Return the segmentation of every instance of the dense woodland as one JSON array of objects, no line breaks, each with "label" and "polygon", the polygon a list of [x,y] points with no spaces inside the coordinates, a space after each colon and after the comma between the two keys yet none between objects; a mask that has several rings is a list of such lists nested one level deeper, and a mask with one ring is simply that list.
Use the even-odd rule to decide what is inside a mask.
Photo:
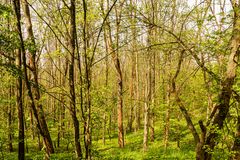
[{"label": "dense woodland", "polygon": [[240,0],[50,0],[0,0],[0,159],[100,159],[137,159],[192,159],[203,160],[240,159],[240,69],[239,65],[240,41]]}]

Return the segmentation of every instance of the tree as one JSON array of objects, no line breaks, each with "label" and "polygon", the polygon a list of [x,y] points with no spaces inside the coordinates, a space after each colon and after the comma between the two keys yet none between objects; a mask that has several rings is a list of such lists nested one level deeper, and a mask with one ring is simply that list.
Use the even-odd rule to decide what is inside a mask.
[{"label": "tree", "polygon": [[[37,111],[36,106],[34,100],[33,94],[31,89],[31,85],[28,78],[27,69],[26,56],[26,52],[24,43],[21,29],[21,25],[20,20],[21,22],[21,17],[20,10],[21,12],[20,4],[19,0],[15,0],[14,3],[14,8],[17,19],[17,28],[20,41],[21,50],[22,54],[23,63],[24,73],[25,82],[28,90],[28,94],[31,102],[31,106],[33,110],[35,117],[37,120],[38,129],[40,130],[40,134],[43,136],[45,145],[46,147],[46,157],[49,158],[51,153],[54,153],[54,150],[51,139],[45,119],[44,113],[41,105],[37,105],[38,109]],[[39,99],[39,94],[38,92],[34,92],[36,93],[36,99]],[[38,88],[38,84],[37,83],[35,89]],[[34,77],[36,78],[35,80],[38,78]]]},{"label": "tree", "polygon": [[[229,111],[230,105],[230,101],[232,94],[232,89],[236,75],[237,71],[237,64],[239,56],[240,36],[240,31],[238,27],[240,25],[240,21],[239,17],[240,17],[238,10],[240,7],[240,1],[236,1],[232,3],[233,8],[234,12],[233,21],[233,26],[232,37],[230,41],[231,52],[228,58],[227,69],[225,73],[225,77],[221,85],[221,90],[218,99],[218,103],[215,107],[211,114],[210,119],[210,121],[213,117],[210,129],[210,133],[206,136],[206,140],[202,147],[205,145],[207,146],[204,151],[204,155],[203,153],[198,153],[200,154],[196,156],[200,159],[203,158],[208,160],[212,158],[212,155],[207,149],[213,150],[217,143],[218,143],[217,140],[218,134],[216,131],[212,131],[217,128],[221,130],[223,127],[223,123],[226,118]],[[206,133],[203,128],[202,129],[202,133],[204,137]]]},{"label": "tree", "polygon": [[[17,93],[16,95],[17,99],[18,117],[18,127],[19,131],[18,134],[19,141],[18,146],[18,159],[20,160],[24,160],[25,158],[25,154],[24,137],[24,114],[22,100],[22,80],[20,76],[17,81]],[[23,41],[22,38],[22,36],[20,22],[21,17],[20,12],[20,2],[17,0],[15,0],[14,3],[14,10],[16,15],[17,21],[17,29],[21,42]],[[24,48],[22,45],[21,50],[17,50],[16,60],[16,64],[19,70],[21,70],[21,52],[25,53],[24,52]]]},{"label": "tree", "polygon": [[[17,90],[16,94],[17,100],[18,118],[18,131],[19,129],[18,137],[19,141],[18,146],[18,159],[20,160],[24,160],[25,158],[25,143],[24,136],[25,138],[24,123],[24,112],[22,100],[23,96],[22,98],[22,79],[20,75],[19,76],[17,80],[17,86],[16,84]],[[16,58],[16,65],[21,72],[22,67],[21,56],[21,51],[18,49],[16,53],[17,53]]]},{"label": "tree", "polygon": [[[118,143],[120,148],[123,148],[124,146],[124,140],[123,121],[123,77],[120,60],[119,57],[119,39],[120,27],[122,7],[123,7],[124,1],[122,2],[120,2],[119,10],[115,5],[116,27],[116,41],[115,43],[112,42],[110,26],[109,27],[109,31],[110,45],[112,48],[113,53],[112,56],[114,62],[115,68],[117,72],[117,76],[118,92],[117,91],[118,99],[117,105],[118,123]],[[116,47],[113,47],[113,44],[115,44]]]},{"label": "tree", "polygon": [[71,100],[70,101],[70,114],[71,114],[74,126],[74,139],[76,150],[77,157],[81,159],[82,158],[82,154],[80,142],[79,126],[79,122],[77,118],[76,111],[76,98],[75,93],[74,70],[75,55],[76,37],[77,39],[76,30],[76,24],[75,19],[76,15],[75,10],[75,0],[71,0],[70,13],[71,20],[70,22],[71,26],[70,31],[70,50],[71,58],[69,66],[69,84]]}]

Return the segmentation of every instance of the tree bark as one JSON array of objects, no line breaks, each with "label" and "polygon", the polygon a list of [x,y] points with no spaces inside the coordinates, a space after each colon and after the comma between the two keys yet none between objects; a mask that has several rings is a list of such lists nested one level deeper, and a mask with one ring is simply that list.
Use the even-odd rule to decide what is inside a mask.
[{"label": "tree bark", "polygon": [[[22,78],[19,76],[17,80],[16,86],[17,90],[16,94],[16,98],[18,114],[18,147],[18,159],[20,160],[24,160],[25,158],[25,153],[24,138],[25,134],[24,133],[24,112],[22,98]],[[19,49],[18,49],[16,52],[16,65],[20,71],[21,70],[22,70],[21,52]]]},{"label": "tree bark", "polygon": [[212,159],[212,153],[207,150],[213,151],[215,146],[218,144],[217,138],[219,134],[215,131],[212,130],[220,130],[223,128],[223,124],[226,118],[229,111],[230,103],[229,105],[232,94],[232,88],[236,76],[239,57],[240,35],[240,28],[239,30],[240,22],[240,14],[238,10],[239,10],[240,6],[240,2],[234,1],[236,2],[233,2],[234,15],[233,19],[234,21],[233,26],[232,37],[230,41],[231,46],[231,53],[229,57],[227,66],[227,70],[225,74],[225,78],[223,82],[222,83],[222,88],[218,98],[219,102],[216,106],[217,112],[215,112],[215,115],[211,124],[210,125],[210,133],[207,135],[205,143],[206,148],[204,151],[204,159],[208,160]]},{"label": "tree bark", "polygon": [[171,94],[170,91],[171,93],[170,89],[170,85],[168,83],[167,96],[166,95],[167,100],[166,98],[167,104],[167,108],[165,113],[166,115],[165,114],[165,119],[164,134],[164,145],[165,151],[167,150],[169,139],[170,122],[170,108],[171,110],[170,106],[171,108],[170,101]]},{"label": "tree bark", "polygon": [[116,21],[116,40],[115,45],[116,47],[113,46],[112,35],[111,30],[110,23],[108,23],[108,18],[107,21],[107,27],[106,25],[108,32],[108,40],[110,48],[110,53],[112,53],[112,57],[116,71],[117,71],[117,85],[118,89],[117,94],[117,102],[118,126],[118,144],[120,148],[123,148],[124,146],[124,140],[123,121],[123,79],[121,65],[119,57],[119,34],[121,15],[121,11],[123,3],[122,2],[118,10],[116,6],[115,5]]},{"label": "tree bark", "polygon": [[115,54],[113,54],[113,56],[115,67],[117,71],[118,81],[117,79],[118,87],[118,102],[117,106],[118,118],[118,143],[120,148],[123,148],[124,146],[124,139],[123,122],[123,79],[121,67],[120,61],[118,56],[119,40],[119,27],[120,20],[118,18],[120,17],[116,18],[118,19],[116,23],[117,27],[116,32],[117,32],[116,45],[116,50],[117,50]]},{"label": "tree bark", "polygon": [[70,55],[69,72],[69,79],[70,97],[70,112],[72,119],[74,127],[74,134],[75,150],[77,158],[81,159],[82,157],[82,152],[80,142],[80,136],[79,121],[76,114],[76,102],[75,87],[75,83],[74,79],[75,75],[75,71],[74,67],[75,63],[75,57],[76,39],[77,35],[76,34],[76,23],[75,19],[76,17],[75,4],[75,0],[71,0],[70,13],[70,48],[69,48],[71,56]]},{"label": "tree bark", "polygon": [[[17,91],[16,95],[17,101],[16,99],[17,104],[18,114],[18,141],[19,139],[18,146],[18,158],[19,160],[23,160],[25,159],[25,155],[24,138],[24,114],[22,96],[22,79],[20,75],[17,80],[17,85],[16,83]],[[21,43],[21,49],[17,50],[16,55],[16,65],[21,72],[22,69],[22,60],[21,50],[24,54],[24,49],[22,35],[20,21],[21,21],[20,6],[20,1],[18,0],[14,0],[13,3],[13,5],[17,20],[17,32],[18,32]]]},{"label": "tree bark", "polygon": [[179,74],[181,67],[183,59],[183,57],[185,50],[182,50],[180,54],[179,60],[178,63],[177,69],[174,76],[171,81],[172,85],[171,87],[172,89],[172,94],[174,95],[175,99],[176,102],[185,119],[187,123],[187,125],[192,134],[194,138],[196,146],[200,141],[200,138],[194,125],[190,116],[181,99],[179,96],[179,94],[177,90],[176,84],[176,80]]},{"label": "tree bark", "polygon": [[31,86],[28,77],[27,73],[26,60],[26,52],[25,50],[23,40],[22,42],[23,54],[23,58],[25,77],[26,85],[27,87],[29,96],[31,101],[31,105],[38,124],[38,128],[40,131],[41,136],[43,137],[44,143],[46,147],[46,157],[49,158],[51,153],[54,153],[54,149],[51,137],[48,128],[44,113],[43,107],[41,103],[39,102],[40,98],[40,93],[39,88],[38,77],[36,61],[36,47],[35,40],[33,32],[31,19],[30,12],[27,0],[24,0],[24,13],[26,17],[27,29],[28,38],[30,39],[33,50],[29,51],[30,52],[29,57],[30,55],[30,66],[32,73],[34,81],[33,89],[31,89]]},{"label": "tree bark", "polygon": [[[145,95],[144,110],[144,127],[143,142],[143,148],[144,152],[146,152],[148,148],[148,144],[149,128],[149,98],[148,100],[149,96],[149,92],[148,89],[149,91],[148,86],[149,82],[150,81],[146,80],[145,91],[144,90]],[[148,76],[147,77],[148,79]]]},{"label": "tree bark", "polygon": [[138,70],[139,70],[138,58],[139,60],[138,55],[137,53],[135,59],[136,57],[136,102],[137,100],[136,104],[134,112],[135,112],[135,132],[139,130],[141,125],[140,114],[140,100],[139,85],[139,74]]},{"label": "tree bark", "polygon": [[13,143],[12,145],[13,137],[13,132],[12,128],[13,118],[14,118],[13,115],[14,115],[12,105],[11,98],[12,100],[12,85],[10,85],[9,90],[9,98],[10,100],[7,111],[8,117],[8,146],[9,152],[13,152]]},{"label": "tree bark", "polygon": [[151,61],[151,65],[150,63],[151,67],[151,80],[150,84],[151,82],[150,88],[151,86],[151,101],[150,116],[150,120],[149,124],[150,128],[150,141],[153,142],[154,142],[155,137],[154,122],[155,117],[154,113],[155,101],[155,64],[156,62],[155,57],[156,59],[155,55],[155,51],[153,51]]},{"label": "tree bark", "polygon": [[[144,128],[143,145],[143,150],[146,151],[147,151],[148,147],[148,142],[149,130],[150,126],[149,121],[151,120],[150,113],[152,99],[153,91],[152,93],[153,85],[152,87],[153,83],[152,64],[152,55],[151,48],[149,48],[148,52],[151,53],[146,55],[147,57],[147,61],[148,61],[147,65],[145,89],[145,94],[144,111]],[[148,38],[148,43],[151,44],[151,41],[152,29],[149,29]]]},{"label": "tree bark", "polygon": [[[133,40],[130,47],[131,47],[131,62],[132,60],[131,72],[130,91],[130,115],[129,119],[128,128],[130,132],[133,130],[133,126],[135,122],[135,125],[134,127],[136,132],[139,128],[136,122],[137,122],[137,110],[138,106],[137,97],[137,74],[137,69],[136,65],[137,57],[137,49],[136,51],[137,43],[137,39],[136,20],[136,11],[133,9],[131,9],[129,15],[130,13],[130,21],[129,19],[131,26],[131,31],[133,39]],[[136,6],[136,2],[135,4],[134,0],[130,0],[130,4],[132,7],[133,8]]]}]

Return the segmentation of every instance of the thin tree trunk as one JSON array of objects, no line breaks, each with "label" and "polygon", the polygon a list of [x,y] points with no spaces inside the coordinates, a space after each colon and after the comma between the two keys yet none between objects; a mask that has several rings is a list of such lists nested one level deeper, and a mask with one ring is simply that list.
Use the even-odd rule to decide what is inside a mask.
[{"label": "thin tree trunk", "polygon": [[118,116],[118,143],[120,148],[123,148],[124,146],[124,139],[123,122],[123,79],[121,66],[120,61],[118,56],[119,46],[119,33],[120,17],[119,17],[117,9],[116,10],[116,19],[117,17],[116,24],[116,30],[117,34],[116,43],[116,52],[114,52],[113,57],[114,62],[115,66],[115,67],[117,71],[118,81],[117,79],[118,85],[118,100],[117,107],[118,105],[117,110]]},{"label": "thin tree trunk", "polygon": [[104,113],[103,118],[103,130],[102,137],[103,145],[105,145],[106,141],[105,137],[106,135],[106,113]]},{"label": "thin tree trunk", "polygon": [[[24,76],[28,92],[28,95],[30,99],[31,107],[32,108],[37,121],[37,126],[39,130],[41,135],[43,136],[46,148],[46,156],[47,160],[49,158],[51,153],[54,153],[54,150],[51,139],[48,129],[47,124],[45,120],[44,113],[41,105],[38,105],[37,109],[34,101],[34,97],[31,89],[31,85],[28,78],[27,68],[26,57],[26,50],[25,50],[23,38],[21,28],[21,22],[20,5],[20,1],[18,0],[14,0],[14,9],[17,16],[17,24],[18,32],[20,40],[20,44],[22,53],[22,57],[24,70]],[[38,99],[39,101],[40,97],[39,92],[35,92],[36,99]],[[37,77],[35,73],[34,76],[35,75],[34,80],[35,78],[35,82],[37,82]],[[34,85],[35,90],[37,87],[38,89],[38,83]]]},{"label": "thin tree trunk", "polygon": [[155,57],[156,59],[155,54],[155,53],[153,50],[152,56],[153,56],[151,60],[151,76],[152,74],[151,79],[151,80],[150,84],[151,82],[150,88],[151,86],[151,101],[150,116],[150,120],[149,124],[150,130],[150,141],[153,142],[154,142],[155,137],[154,122],[154,117],[155,119],[154,115],[155,99],[155,64],[156,62]]},{"label": "thin tree trunk", "polygon": [[[117,73],[117,85],[118,89],[117,94],[118,99],[117,102],[118,126],[118,144],[120,148],[123,148],[124,146],[124,140],[123,121],[123,79],[121,66],[119,56],[119,34],[121,15],[121,11],[123,3],[122,2],[119,10],[118,10],[115,5],[116,21],[116,32],[117,34],[115,46],[117,47],[113,47],[112,35],[111,30],[110,24],[108,23],[107,22],[108,36],[108,40],[110,48],[110,53],[112,53],[112,57]],[[107,21],[108,22],[108,18]]]},{"label": "thin tree trunk", "polygon": [[[136,65],[135,50],[133,49],[131,57],[132,61],[131,75],[130,90],[130,111],[128,123],[128,129],[131,133],[132,131],[132,127],[134,120],[134,110],[136,113],[136,99],[135,101],[136,94],[135,96],[136,92]],[[132,47],[132,48],[136,48],[133,46],[137,44],[135,42]]]},{"label": "thin tree trunk", "polygon": [[[166,95],[164,95],[164,101],[166,101],[167,108],[166,109],[165,121],[164,134],[164,147],[166,152],[168,146],[169,140],[170,125],[171,109],[172,108],[171,105],[172,89],[171,85],[172,75],[171,70],[172,70],[172,56],[171,50],[166,57],[167,65],[167,70],[171,71],[170,72],[169,71],[167,75],[167,79],[166,83],[164,78],[163,79],[163,86],[165,82],[166,84],[167,83]],[[166,75],[165,68],[163,70],[163,75]]]},{"label": "thin tree trunk", "polygon": [[36,133],[34,124],[33,113],[32,109],[31,108],[29,112],[30,119],[30,123],[31,133],[32,135],[31,136],[33,141],[35,138]]},{"label": "thin tree trunk", "polygon": [[[42,131],[40,131],[40,133],[43,137],[44,143],[46,147],[47,157],[49,157],[51,153],[54,153],[54,150],[52,142],[48,128],[45,118],[44,112],[41,103],[39,103],[40,97],[39,85],[38,80],[38,76],[36,62],[36,47],[33,32],[31,19],[30,12],[27,0],[24,0],[24,13],[26,17],[27,27],[27,31],[28,37],[31,41],[33,46],[32,47],[34,48],[29,55],[30,55],[30,65],[33,76],[34,82],[35,83],[33,86],[33,93],[34,94],[30,93],[31,95],[32,102],[31,102],[35,109],[35,103],[33,99],[35,99],[37,103],[37,111],[35,116],[38,116],[40,126]],[[27,87],[28,87],[29,92],[31,92],[31,87],[29,82],[27,82],[27,78],[26,79],[26,83],[28,83]],[[25,54],[24,58],[26,56]],[[27,73],[26,76],[27,77]]]},{"label": "thin tree trunk", "polygon": [[[61,138],[64,138],[65,132],[65,109],[66,111],[65,106],[66,100],[65,96],[61,94],[60,97],[61,103],[59,107],[59,118],[60,122],[58,137],[58,147],[60,147],[60,142]],[[68,64],[69,66],[68,62],[67,57],[64,57],[65,63],[66,64],[62,66],[66,66],[62,68],[64,68],[64,75],[62,75],[62,73],[60,73],[60,83],[62,87],[66,87],[66,79],[68,71]],[[59,69],[61,64],[62,65],[60,62],[60,58],[59,61]]]},{"label": "thin tree trunk", "polygon": [[198,160],[198,156],[201,155],[202,155],[203,152],[201,150],[202,147],[204,142],[206,132],[206,128],[203,125],[202,121],[199,121],[200,127],[202,131],[202,133],[201,137],[199,136],[190,116],[181,99],[179,96],[179,92],[177,89],[176,84],[176,80],[179,74],[181,67],[183,59],[183,57],[185,50],[182,50],[180,54],[179,60],[178,62],[177,69],[174,76],[173,77],[171,81],[172,84],[171,89],[172,87],[172,92],[171,92],[175,98],[175,100],[186,121],[187,123],[187,125],[192,134],[193,135],[196,146],[196,157]]},{"label": "thin tree trunk", "polygon": [[164,135],[164,145],[165,151],[167,150],[169,139],[170,122],[170,108],[171,110],[170,106],[171,108],[170,101],[171,94],[170,91],[171,93],[170,89],[170,85],[168,85],[167,94],[166,99],[167,97],[166,102],[167,100],[167,106],[165,120]]},{"label": "thin tree trunk", "polygon": [[91,145],[92,141],[91,136],[91,94],[90,96],[91,90],[91,63],[87,50],[89,47],[89,43],[87,21],[87,13],[88,9],[87,8],[87,4],[85,0],[82,0],[83,4],[84,15],[83,34],[83,48],[84,52],[85,68],[85,86],[86,84],[85,93],[85,114],[86,116],[84,122],[84,130],[85,138],[84,136],[85,146],[85,157],[86,159],[90,159],[92,158],[91,151]]},{"label": "thin tree trunk", "polygon": [[[110,52],[110,48],[108,39],[107,35],[106,24],[103,29],[104,39],[106,53],[105,56],[105,69],[106,67],[105,74],[105,88],[108,89],[109,69],[109,60],[108,55]],[[107,117],[105,112],[108,110],[104,109],[103,118],[103,130],[102,139],[104,146],[106,142],[106,129],[107,121]],[[101,3],[101,9],[104,17],[106,16],[105,14],[104,5],[104,1],[102,0]],[[106,107],[108,107],[108,99],[106,96],[105,102],[106,101],[105,103],[107,104]],[[109,10],[108,6],[107,4],[107,9]]]},{"label": "thin tree trunk", "polygon": [[[133,41],[131,47],[132,53],[131,58],[132,64],[131,73],[131,80],[132,92],[130,96],[131,96],[132,114],[134,114],[130,116],[132,116],[132,122],[134,125],[134,129],[135,133],[139,128],[139,125],[141,125],[137,122],[140,121],[139,118],[138,107],[139,109],[139,102],[138,81],[138,61],[137,45],[137,39],[136,18],[136,10],[132,9],[130,12],[131,19],[130,20],[131,26],[132,24],[131,30],[133,38]],[[130,4],[133,8],[136,6],[136,2],[134,0],[130,0]]]},{"label": "thin tree trunk", "polygon": [[[16,86],[17,90],[16,94],[16,98],[18,114],[18,158],[19,160],[23,160],[25,159],[25,155],[24,138],[25,134],[24,133],[24,112],[22,98],[22,78],[19,76],[17,80],[17,84]],[[22,68],[21,51],[18,49],[16,52],[16,65],[20,71]]]},{"label": "thin tree trunk", "polygon": [[[136,99],[135,101],[136,95],[136,57],[136,49],[135,49],[137,44],[136,39],[136,31],[135,24],[134,13],[133,11],[129,14],[131,14],[131,18],[130,22],[132,26],[131,29],[133,36],[133,40],[131,48],[132,48],[131,59],[132,63],[131,72],[130,91],[130,110],[128,122],[128,129],[131,133],[132,131],[132,127],[134,120],[134,111],[136,111]],[[131,3],[133,3],[132,0],[129,2]],[[132,5],[134,4],[130,4]]]},{"label": "thin tree trunk", "polygon": [[144,106],[144,127],[143,142],[143,148],[144,152],[146,152],[148,148],[148,143],[149,127],[149,88],[150,90],[149,86],[149,82],[150,83],[148,79],[148,78],[152,76],[148,75],[150,74],[149,70],[148,73],[146,77],[147,77],[144,90],[145,99]]},{"label": "thin tree trunk", "polygon": [[70,113],[73,121],[74,129],[74,135],[75,149],[77,158],[82,158],[82,152],[80,142],[80,135],[79,122],[76,113],[76,102],[75,87],[74,78],[75,72],[74,67],[75,57],[76,39],[77,35],[76,34],[76,23],[75,18],[76,14],[75,9],[75,0],[71,0],[70,13],[70,50],[71,58],[69,66],[69,78],[70,96]]},{"label": "thin tree trunk", "polygon": [[141,109],[140,104],[140,100],[139,85],[139,75],[138,71],[139,69],[138,58],[138,54],[136,54],[136,100],[137,102],[135,108],[135,132],[139,130],[140,128],[141,123],[140,116],[140,107]]},{"label": "thin tree trunk", "polygon": [[[17,80],[17,85],[16,83],[17,91],[16,96],[17,100],[18,118],[18,141],[19,139],[18,146],[18,158],[19,160],[23,160],[25,159],[25,155],[24,138],[24,114],[22,96],[22,80],[20,75]],[[21,21],[20,6],[20,1],[18,0],[14,0],[13,2],[15,14],[16,14],[17,22],[17,30],[22,43],[23,41],[22,37],[20,21]],[[16,65],[21,72],[22,69],[22,59],[21,50],[24,54],[23,44],[22,44],[21,49],[22,50],[18,49],[16,53]]]},{"label": "thin tree trunk", "polygon": [[10,102],[9,102],[7,114],[8,114],[8,142],[9,140],[8,145],[9,152],[13,152],[13,147],[12,142],[13,140],[13,136],[12,132],[13,132],[12,128],[13,114],[12,101],[11,103],[12,95],[12,85],[10,85],[9,92],[9,96]]},{"label": "thin tree trunk", "polygon": [[[151,103],[149,113],[150,113],[149,118],[150,137],[150,141],[154,142],[154,112],[153,112],[155,105],[155,71],[156,55],[155,50],[150,47],[151,52],[150,59],[150,64],[149,62],[150,68],[150,73],[151,75],[149,84],[150,90],[149,90],[150,92],[149,103]],[[152,9],[151,16],[152,22],[155,23],[156,16],[157,14],[155,13],[157,8],[157,1],[153,0],[150,1],[151,7],[151,11]],[[156,28],[153,28],[153,27],[149,29],[149,36],[148,40],[150,45],[152,45],[156,40]]]}]

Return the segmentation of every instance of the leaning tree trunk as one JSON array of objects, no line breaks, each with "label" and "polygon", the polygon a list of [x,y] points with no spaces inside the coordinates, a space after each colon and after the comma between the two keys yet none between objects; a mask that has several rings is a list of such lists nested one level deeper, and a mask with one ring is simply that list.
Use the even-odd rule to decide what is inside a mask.
[{"label": "leaning tree trunk", "polygon": [[[29,94],[31,101],[31,105],[35,116],[38,122],[37,122],[39,127],[38,128],[40,131],[41,136],[43,137],[44,143],[46,147],[46,151],[47,155],[45,156],[49,157],[51,153],[54,153],[54,150],[51,137],[49,132],[47,124],[44,113],[43,107],[41,103],[39,103],[40,97],[40,92],[39,88],[38,77],[36,61],[36,49],[35,38],[33,32],[31,18],[30,12],[27,0],[24,0],[24,13],[26,17],[27,31],[28,39],[30,39],[32,46],[34,49],[30,51],[31,53],[29,54],[30,62],[29,64],[32,72],[34,84],[33,86],[33,90],[31,92],[31,87],[27,77],[27,72],[25,75],[26,79],[24,80],[26,81]],[[37,105],[36,106],[34,100],[35,99],[37,103]],[[26,71],[26,66],[24,67]],[[25,61],[24,59],[26,58],[23,58],[24,62]],[[26,53],[25,50],[24,53]],[[26,57],[26,55],[23,56]]]},{"label": "leaning tree trunk", "polygon": [[230,41],[231,47],[231,53],[229,57],[227,66],[227,70],[225,74],[225,78],[223,82],[222,83],[222,88],[218,98],[219,102],[216,106],[217,113],[216,111],[212,122],[210,126],[210,133],[206,136],[206,140],[204,145],[206,149],[202,149],[204,153],[203,159],[208,160],[212,159],[212,152],[208,152],[210,151],[208,150],[213,151],[215,146],[218,144],[217,137],[218,139],[218,134],[216,131],[212,131],[217,129],[220,130],[223,128],[223,124],[226,118],[229,111],[230,103],[229,105],[232,94],[232,86],[233,86],[236,75],[237,69],[238,64],[237,63],[239,58],[240,36],[240,15],[239,11],[240,7],[240,2],[236,0],[233,4],[234,14],[233,21],[234,19],[232,37]]},{"label": "leaning tree trunk", "polygon": [[[171,93],[175,98],[176,103],[178,106],[185,119],[187,123],[187,125],[192,134],[194,138],[195,143],[197,147],[196,148],[196,152],[199,153],[199,148],[201,148],[203,142],[205,137],[204,138],[205,134],[201,134],[204,136],[200,137],[199,138],[199,134],[198,134],[196,129],[188,112],[181,99],[179,95],[179,91],[177,89],[176,84],[176,80],[180,72],[182,63],[183,62],[183,58],[185,51],[186,50],[182,50],[180,54],[178,63],[176,72],[171,80]],[[201,128],[203,133],[207,132],[206,131],[206,130],[203,126],[202,122],[201,121],[200,126]]]},{"label": "leaning tree trunk", "polygon": [[[17,22],[17,29],[20,41],[20,46],[22,54],[23,66],[24,72],[23,72],[28,92],[28,95],[30,99],[31,107],[33,111],[37,121],[37,126],[40,132],[43,137],[46,137],[45,141],[46,147],[46,159],[49,159],[51,153],[54,153],[54,151],[50,135],[46,126],[46,122],[43,116],[43,112],[39,116],[39,110],[36,109],[36,105],[35,104],[33,95],[28,77],[27,71],[26,54],[21,28],[21,15],[20,11],[21,11],[20,5],[20,1],[18,0],[14,0],[13,2],[14,8],[15,14],[16,12]],[[24,130],[21,132],[23,132],[21,136],[23,136],[24,132]],[[21,145],[23,145],[22,143]],[[22,117],[23,119],[23,116]]]}]

